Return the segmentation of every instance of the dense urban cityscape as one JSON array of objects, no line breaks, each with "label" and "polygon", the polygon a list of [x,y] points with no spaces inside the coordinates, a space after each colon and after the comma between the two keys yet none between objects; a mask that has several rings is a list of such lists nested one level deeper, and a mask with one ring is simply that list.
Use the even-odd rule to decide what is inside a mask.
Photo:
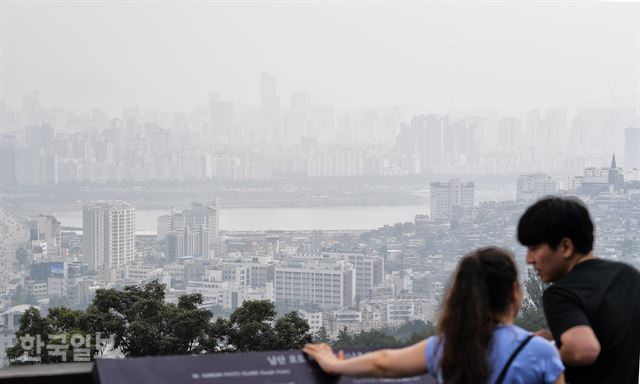
[{"label": "dense urban cityscape", "polygon": [[270,383],[283,382],[575,383],[635,382],[640,332],[633,325],[640,311],[640,4],[624,2],[315,2],[227,2],[213,1],[179,2],[29,1],[0,0],[0,384],[22,382],[144,383],[149,382]]},{"label": "dense urban cityscape", "polygon": [[[494,120],[498,127],[482,127],[493,120],[463,118],[451,124],[448,116],[424,115],[413,117],[409,123],[390,123],[379,134],[395,134],[396,146],[385,146],[391,139],[367,142],[367,147],[333,152],[322,151],[324,136],[301,134],[289,144],[290,150],[280,149],[283,159],[259,151],[239,156],[232,142],[231,104],[212,99],[208,113],[203,113],[200,131],[164,129],[161,122],[140,124],[134,117],[109,119],[96,111],[82,118],[67,120],[54,130],[57,115],[38,105],[37,94],[26,95],[21,109],[4,108],[1,161],[3,196],[0,225],[3,233],[0,251],[3,366],[8,363],[3,349],[14,345],[18,317],[32,304],[44,309],[62,305],[76,310],[88,307],[98,289],[142,285],[156,280],[166,286],[166,302],[176,302],[184,294],[202,294],[201,308],[210,309],[215,316],[228,316],[246,300],[271,300],[282,310],[296,309],[309,324],[311,333],[325,332],[333,339],[346,327],[353,332],[399,326],[415,320],[433,323],[451,273],[460,257],[473,248],[493,244],[511,250],[517,257],[522,276],[527,276],[521,249],[514,236],[517,220],[528,204],[548,194],[577,195],[589,205],[597,226],[596,255],[640,266],[640,129],[632,127],[632,111],[601,110],[589,120],[581,113],[569,124],[564,112],[548,111],[542,120],[538,111],[530,112],[523,130],[517,118]],[[275,199],[269,189],[290,189],[290,204],[307,179],[319,178],[328,185],[365,175],[382,185],[411,176],[420,193],[411,193],[407,203],[424,204],[423,211],[415,211],[412,219],[375,227],[347,230],[297,229],[293,222],[287,230],[220,230],[220,213],[225,201],[210,193],[208,200],[177,203],[142,202],[147,207],[171,206],[154,218],[155,227],[136,231],[136,204],[122,200],[74,200],[57,196],[55,202],[41,188],[95,188],[98,194],[101,183],[118,183],[131,192],[170,182],[230,183],[230,191],[248,184],[260,198],[278,208],[284,201]],[[604,124],[604,118],[624,140],[609,150],[622,148],[624,167],[619,167],[615,152],[600,162],[605,153],[589,135],[592,125]],[[475,174],[505,176],[516,196],[494,194],[478,201],[474,179]],[[55,216],[56,207],[81,205],[81,222],[65,223]],[[273,92],[273,79],[262,77],[263,117],[268,115],[269,91]],[[278,131],[289,119],[273,117],[272,128],[262,127],[266,135],[278,142]],[[577,143],[594,149],[591,159],[584,150],[575,158],[563,143]],[[294,99],[291,110],[312,121],[309,106]],[[43,212],[35,213],[23,203],[35,193],[42,195],[42,202],[33,205]],[[326,196],[302,198],[308,206],[327,204]],[[375,116],[363,127],[374,130],[385,125]],[[248,203],[227,192],[226,201],[242,206]],[[336,209],[349,209],[353,201],[336,199]],[[372,200],[384,206],[394,189]],[[73,132],[72,124],[87,124],[89,131]],[[548,157],[530,152],[537,147],[549,148]],[[376,136],[370,131],[362,137],[354,137],[353,144]],[[513,176],[518,169],[547,171]],[[583,171],[573,176],[558,171],[579,168]],[[360,196],[374,195],[375,181]],[[224,137],[217,148],[206,141]],[[487,143],[496,128],[498,142]],[[525,144],[538,139],[539,145],[526,149]],[[375,210],[379,208],[365,203],[364,209]],[[482,151],[483,146],[503,149]],[[538,164],[526,158],[534,155]],[[335,149],[335,141],[325,147]]]},{"label": "dense urban cityscape", "polygon": [[[281,106],[275,77],[262,73],[260,85],[260,105],[256,107],[222,100],[217,92],[210,94],[208,105],[195,108],[192,112],[167,114],[156,110],[142,110],[136,107],[125,108],[120,116],[113,117],[98,109],[82,113],[41,106],[38,91],[25,95],[20,108],[13,108],[4,102],[0,103],[0,120],[2,124],[2,184],[8,186],[39,187],[52,184],[73,185],[88,183],[141,182],[179,180],[267,180],[285,178],[309,178],[363,176],[404,176],[428,173],[460,175],[508,175],[516,173],[541,171],[568,175],[580,172],[585,168],[601,166],[614,153],[625,153],[624,163],[634,168],[638,161],[633,145],[637,138],[637,111],[633,109],[600,108],[580,110],[572,117],[564,109],[530,110],[522,118],[497,111],[453,112],[449,114],[419,114],[411,116],[409,111],[399,107],[352,112],[312,103],[310,93],[305,91],[293,92],[289,105]],[[611,127],[608,140],[602,143],[600,127]]]}]

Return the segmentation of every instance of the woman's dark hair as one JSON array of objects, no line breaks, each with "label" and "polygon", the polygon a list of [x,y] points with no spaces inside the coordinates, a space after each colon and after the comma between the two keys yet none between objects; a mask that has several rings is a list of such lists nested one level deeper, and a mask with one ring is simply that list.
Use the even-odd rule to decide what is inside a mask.
[{"label": "woman's dark hair", "polygon": [[488,364],[488,349],[496,322],[497,316],[504,314],[512,302],[514,283],[518,281],[517,268],[510,252],[494,247],[479,249],[463,257],[459,263],[451,286],[446,297],[442,314],[439,320],[439,330],[440,340],[445,344],[440,366],[444,381],[449,384],[483,383],[488,379],[491,373]]},{"label": "woman's dark hair", "polygon": [[526,246],[534,246],[546,244],[555,251],[563,238],[570,238],[577,253],[587,254],[593,249],[594,235],[594,226],[587,209],[581,201],[576,198],[563,198],[550,196],[539,200],[527,209],[520,219],[517,230],[517,236],[520,243]]}]

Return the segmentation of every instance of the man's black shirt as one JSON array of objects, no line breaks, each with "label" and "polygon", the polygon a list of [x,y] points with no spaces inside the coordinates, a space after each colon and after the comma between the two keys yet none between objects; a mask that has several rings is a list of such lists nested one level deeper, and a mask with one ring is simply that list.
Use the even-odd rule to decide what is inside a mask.
[{"label": "man's black shirt", "polygon": [[595,383],[637,384],[639,376],[640,350],[640,272],[632,267],[622,263],[597,259],[590,259],[576,265],[570,272],[547,289],[543,296],[544,309],[548,324],[558,347],[561,347],[560,336],[572,327],[584,325],[592,327],[601,347],[601,352],[593,365],[581,367],[566,366],[566,381],[572,384]]}]

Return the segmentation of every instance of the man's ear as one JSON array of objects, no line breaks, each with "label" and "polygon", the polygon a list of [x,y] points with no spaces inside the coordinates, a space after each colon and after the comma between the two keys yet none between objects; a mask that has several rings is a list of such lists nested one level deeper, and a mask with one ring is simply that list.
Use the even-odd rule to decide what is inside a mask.
[{"label": "man's ear", "polygon": [[571,258],[573,256],[574,252],[575,249],[572,240],[569,238],[565,237],[563,238],[562,238],[560,242],[559,247],[562,253],[562,257],[565,259]]}]

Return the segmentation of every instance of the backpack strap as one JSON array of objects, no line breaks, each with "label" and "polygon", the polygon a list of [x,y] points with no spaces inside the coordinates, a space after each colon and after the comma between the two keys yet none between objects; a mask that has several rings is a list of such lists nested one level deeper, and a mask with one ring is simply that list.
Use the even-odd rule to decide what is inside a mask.
[{"label": "backpack strap", "polygon": [[503,368],[495,383],[496,384],[502,384],[505,378],[509,368],[517,356],[521,351],[528,343],[534,336],[534,334],[529,334],[512,353],[509,359]]}]

